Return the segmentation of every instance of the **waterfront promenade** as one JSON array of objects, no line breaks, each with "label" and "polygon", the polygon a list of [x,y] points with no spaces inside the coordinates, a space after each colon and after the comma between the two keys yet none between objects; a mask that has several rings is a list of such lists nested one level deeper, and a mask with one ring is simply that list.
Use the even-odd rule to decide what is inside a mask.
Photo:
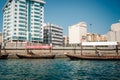
[{"label": "waterfront promenade", "polygon": [[[36,54],[42,55],[49,54],[55,54],[56,56],[56,58],[66,58],[65,53],[72,54],[81,54],[81,47],[80,46],[76,47],[77,46],[73,47],[52,47],[52,49],[28,49],[31,51]],[[9,53],[9,58],[16,58],[16,55],[17,53],[24,54],[26,53],[26,48],[22,46],[17,47],[13,46],[11,47],[6,47],[2,49],[2,53]],[[116,52],[115,46],[111,46],[113,47],[97,47],[97,51],[98,51],[105,55],[117,55]],[[92,47],[83,47],[82,50],[82,54],[85,55],[91,55],[92,54],[93,55],[94,54],[95,56],[96,52],[96,48],[94,46]],[[120,45],[118,48],[118,55],[120,55]]]}]

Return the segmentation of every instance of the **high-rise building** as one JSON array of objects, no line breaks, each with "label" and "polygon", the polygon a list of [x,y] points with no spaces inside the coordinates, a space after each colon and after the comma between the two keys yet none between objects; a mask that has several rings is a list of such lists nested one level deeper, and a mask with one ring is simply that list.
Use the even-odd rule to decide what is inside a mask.
[{"label": "high-rise building", "polygon": [[73,25],[69,27],[69,44],[79,44],[87,39],[84,38],[86,38],[87,32],[87,27],[86,29],[87,25],[85,22],[80,22],[80,23]]},{"label": "high-rise building", "polygon": [[19,42],[24,41],[28,40],[26,41],[30,42],[43,42],[43,31],[44,15],[44,6],[45,2],[42,0],[8,0],[4,6],[3,11],[3,41],[8,42],[21,41]]},{"label": "high-rise building", "polygon": [[51,44],[53,46],[62,46],[63,44],[63,28],[59,26],[49,23],[45,23],[44,26],[44,43],[47,44]]}]

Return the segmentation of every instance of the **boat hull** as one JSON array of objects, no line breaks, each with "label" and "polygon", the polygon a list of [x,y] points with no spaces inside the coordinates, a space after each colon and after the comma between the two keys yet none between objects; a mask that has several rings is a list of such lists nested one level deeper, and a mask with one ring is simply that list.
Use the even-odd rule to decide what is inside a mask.
[{"label": "boat hull", "polygon": [[16,54],[17,57],[21,59],[54,59],[55,57],[55,55],[42,55],[44,56],[40,55],[42,56],[38,55],[26,55]]},{"label": "boat hull", "polygon": [[8,58],[8,54],[3,54],[5,55],[1,55],[0,58],[1,59],[7,59]]},{"label": "boat hull", "polygon": [[97,56],[93,56],[91,55],[92,56],[86,55],[84,55],[80,56],[82,55],[78,55],[72,54],[74,55],[68,54],[65,55],[70,58],[72,60],[120,60],[120,56],[99,56],[95,55]]}]

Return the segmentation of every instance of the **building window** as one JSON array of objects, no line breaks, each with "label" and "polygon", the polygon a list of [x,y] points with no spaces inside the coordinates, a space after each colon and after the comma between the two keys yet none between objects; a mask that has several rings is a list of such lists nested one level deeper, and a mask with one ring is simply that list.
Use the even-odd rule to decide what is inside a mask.
[{"label": "building window", "polygon": [[17,0],[15,0],[15,3],[17,3]]},{"label": "building window", "polygon": [[14,6],[17,7],[17,5]]},{"label": "building window", "polygon": [[15,14],[16,15],[17,15],[16,11]]},{"label": "building window", "polygon": [[17,9],[14,10],[17,11]]},{"label": "building window", "polygon": [[19,2],[22,4],[27,4],[25,2],[21,1]]},{"label": "building window", "polygon": [[25,8],[26,8],[26,6],[20,5],[20,7]]}]

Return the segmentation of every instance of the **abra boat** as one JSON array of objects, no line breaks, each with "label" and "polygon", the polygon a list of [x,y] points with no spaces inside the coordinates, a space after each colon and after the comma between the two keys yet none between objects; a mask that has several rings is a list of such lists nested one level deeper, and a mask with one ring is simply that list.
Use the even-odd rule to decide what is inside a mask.
[{"label": "abra boat", "polygon": [[[120,60],[120,56],[118,54],[118,43],[116,42],[83,42],[81,45],[81,54],[66,54],[66,56],[70,58],[72,60]],[[117,55],[112,56],[108,55],[101,55],[101,56],[96,54],[100,53],[98,51],[96,46],[109,46],[112,45],[116,46],[116,50],[115,48]],[[83,47],[84,46],[95,46],[96,48],[96,50],[95,48],[96,55],[83,55],[82,51]]]},{"label": "abra boat", "polygon": [[7,59],[8,58],[8,54],[2,54],[1,56],[0,54],[0,59]]},{"label": "abra boat", "polygon": [[[55,57],[55,55],[51,53],[51,46],[47,45],[41,45],[39,46],[26,46],[26,52],[27,50],[26,54],[17,54],[15,55],[21,59],[54,59]],[[50,49],[50,53],[47,54],[43,54],[39,55],[35,54],[31,51],[28,51],[31,49]]]},{"label": "abra boat", "polygon": [[54,59],[55,57],[56,56],[51,54],[50,56],[50,54],[48,55],[36,55],[24,54],[17,54],[15,55],[21,59]]},{"label": "abra boat", "polygon": [[8,52],[7,54],[4,48],[5,53],[2,53],[1,50],[1,44],[0,46],[0,59],[7,59],[8,57]]},{"label": "abra boat", "polygon": [[120,56],[103,56],[91,55],[92,56],[88,55],[82,55],[70,54],[66,54],[66,56],[70,58],[72,60],[120,60]]}]

